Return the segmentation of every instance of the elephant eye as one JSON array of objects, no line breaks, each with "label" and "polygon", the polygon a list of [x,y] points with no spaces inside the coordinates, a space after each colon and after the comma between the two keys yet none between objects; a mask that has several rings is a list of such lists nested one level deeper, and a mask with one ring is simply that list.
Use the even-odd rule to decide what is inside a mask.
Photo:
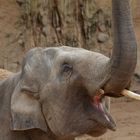
[{"label": "elephant eye", "polygon": [[63,63],[62,66],[62,72],[71,72],[73,68],[72,65],[71,65],[67,63]]}]

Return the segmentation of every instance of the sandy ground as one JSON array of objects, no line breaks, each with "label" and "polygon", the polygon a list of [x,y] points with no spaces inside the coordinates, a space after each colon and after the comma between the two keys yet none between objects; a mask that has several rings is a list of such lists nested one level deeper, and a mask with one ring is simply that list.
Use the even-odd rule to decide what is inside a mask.
[{"label": "sandy ground", "polygon": [[77,140],[140,140],[140,102],[138,101],[131,101],[130,100],[126,101],[116,102],[112,103],[111,108],[111,113],[115,119],[117,124],[117,130],[115,132],[109,131],[104,135],[101,137],[96,138],[92,138],[87,136],[81,138],[77,138]]}]

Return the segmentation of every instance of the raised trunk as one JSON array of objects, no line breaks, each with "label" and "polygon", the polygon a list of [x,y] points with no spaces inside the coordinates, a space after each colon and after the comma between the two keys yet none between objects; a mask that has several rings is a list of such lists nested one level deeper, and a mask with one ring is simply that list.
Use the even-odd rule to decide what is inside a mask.
[{"label": "raised trunk", "polygon": [[110,77],[111,77],[105,87],[105,91],[108,95],[113,96],[119,96],[121,91],[125,88],[127,87],[130,82],[130,81],[135,69],[137,56],[137,47],[134,30],[133,27],[131,12],[130,4],[130,0],[112,0],[112,4],[113,22],[114,31],[113,29],[114,37],[114,44],[112,56],[110,63],[111,63],[111,73]]}]

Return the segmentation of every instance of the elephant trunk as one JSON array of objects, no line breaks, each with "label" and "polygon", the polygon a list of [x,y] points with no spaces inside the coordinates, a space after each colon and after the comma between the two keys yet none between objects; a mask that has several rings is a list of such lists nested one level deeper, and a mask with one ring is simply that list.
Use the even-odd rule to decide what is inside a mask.
[{"label": "elephant trunk", "polygon": [[107,83],[104,87],[105,92],[107,95],[117,97],[121,95],[121,91],[127,87],[130,82],[132,76],[134,72],[136,66],[137,54],[137,47],[135,35],[132,20],[130,4],[130,0],[112,0],[113,26],[114,40],[114,44],[112,56],[110,60],[110,78]]}]

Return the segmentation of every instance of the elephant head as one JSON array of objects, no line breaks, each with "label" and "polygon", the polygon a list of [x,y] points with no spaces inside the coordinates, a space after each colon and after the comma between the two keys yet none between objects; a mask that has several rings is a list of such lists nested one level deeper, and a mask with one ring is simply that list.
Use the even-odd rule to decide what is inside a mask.
[{"label": "elephant head", "polygon": [[[11,111],[12,121],[11,126],[13,130],[24,130],[38,128],[46,132],[50,130],[55,135],[61,137],[74,136],[86,133],[95,136],[103,134],[107,128],[114,130],[116,126],[114,121],[108,112],[103,102],[105,101],[105,95],[117,97],[120,97],[123,90],[128,86],[134,71],[136,63],[136,42],[131,18],[129,0],[112,0],[113,9],[114,41],[114,46],[111,59],[101,54],[83,49],[64,46],[42,49],[44,48],[36,48],[29,51],[25,57],[22,65],[22,69],[19,75],[19,80],[13,93],[11,99]],[[104,90],[104,94],[99,97],[100,89]]]}]

